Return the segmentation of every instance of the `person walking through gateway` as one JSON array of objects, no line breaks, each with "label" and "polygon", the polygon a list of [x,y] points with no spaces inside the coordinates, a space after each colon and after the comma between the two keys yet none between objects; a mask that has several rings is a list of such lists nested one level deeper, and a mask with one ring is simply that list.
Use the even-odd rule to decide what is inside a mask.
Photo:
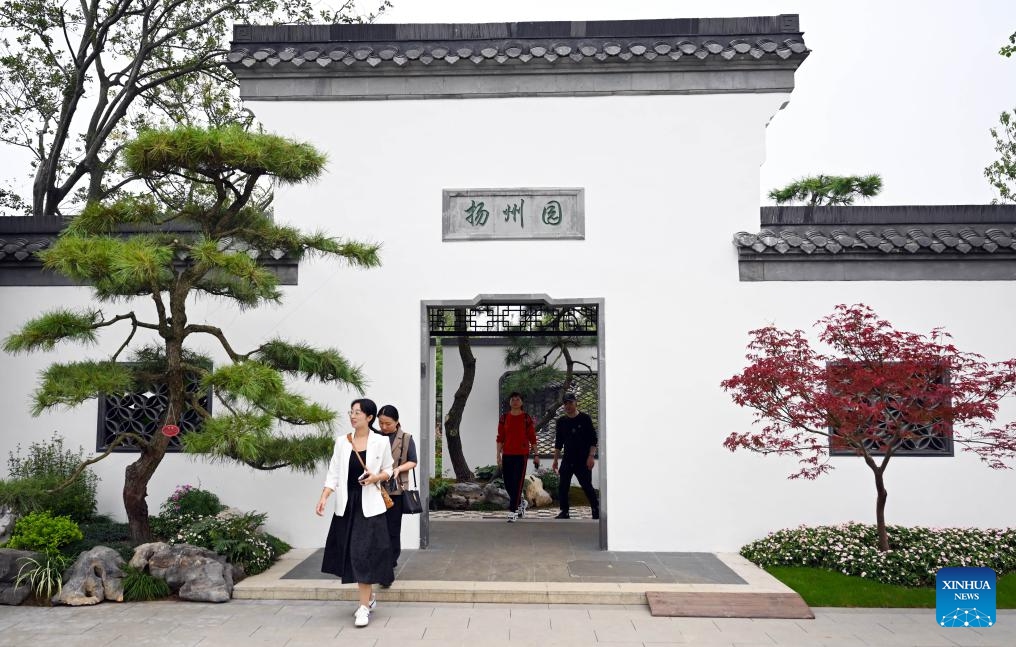
[{"label": "person walking through gateway", "polygon": [[[599,504],[597,492],[592,485],[592,471],[597,457],[598,445],[598,437],[590,416],[579,411],[575,393],[566,393],[563,400],[565,412],[556,422],[556,430],[553,468],[559,475],[559,502],[561,510],[556,519],[570,519],[569,504],[569,492],[573,475],[577,478],[591,506],[593,519],[599,519]],[[563,448],[563,458],[559,465]]]},{"label": "person walking through gateway", "polygon": [[363,398],[352,401],[348,417],[354,432],[347,434],[338,434],[322,492],[315,509],[317,516],[323,516],[329,496],[336,493],[336,503],[325,545],[322,571],[341,577],[342,583],[358,583],[359,605],[354,613],[355,627],[366,627],[369,622],[369,615],[376,605],[372,584],[390,585],[394,578],[388,530],[384,515],[387,507],[379,486],[390,479],[393,472],[393,460],[389,442],[371,425],[377,415],[377,406],[372,400]]},{"label": "person walking through gateway", "polygon": [[394,505],[386,511],[386,517],[391,547],[393,570],[396,566],[401,552],[401,531],[403,512],[403,494],[408,486],[408,474],[416,467],[418,459],[415,442],[411,434],[403,431],[399,419],[399,412],[393,405],[387,404],[380,408],[378,414],[378,423],[381,431],[389,440],[394,463],[394,471],[391,479],[387,483],[389,493]]},{"label": "person walking through gateway", "polygon": [[512,392],[509,397],[510,411],[502,415],[499,420],[496,439],[497,451],[497,465],[502,472],[505,485],[509,498],[509,511],[506,521],[510,523],[525,516],[527,504],[522,492],[528,454],[532,453],[535,468],[538,469],[540,463],[536,445],[535,424],[531,417],[523,410],[523,399],[520,393]]}]

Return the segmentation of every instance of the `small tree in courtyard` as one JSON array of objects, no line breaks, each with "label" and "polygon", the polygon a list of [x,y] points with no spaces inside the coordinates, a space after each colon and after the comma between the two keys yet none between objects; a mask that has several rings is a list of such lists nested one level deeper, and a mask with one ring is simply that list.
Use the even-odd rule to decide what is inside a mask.
[{"label": "small tree in courtyard", "polygon": [[811,207],[824,205],[835,206],[852,205],[857,198],[870,198],[878,194],[882,188],[882,177],[876,174],[860,176],[847,176],[819,175],[802,178],[783,187],[774,189],[769,192],[768,197],[776,201],[778,205],[799,202]]},{"label": "small tree in courtyard", "polygon": [[[337,352],[273,338],[246,352],[233,347],[222,328],[188,319],[188,307],[194,297],[222,298],[242,309],[282,302],[277,277],[259,261],[281,252],[294,259],[317,255],[341,259],[361,268],[379,265],[376,245],[337,239],[275,224],[266,212],[266,201],[259,198],[258,180],[273,179],[280,184],[295,184],[318,177],[326,158],[310,146],[270,135],[248,133],[235,126],[208,130],[190,127],[143,133],[125,148],[126,164],[156,190],[172,179],[187,190],[156,193],[161,199],[127,198],[111,203],[91,203],[40,256],[46,268],[92,286],[95,300],[108,310],[126,304],[118,314],[108,314],[97,307],[81,311],[59,309],[36,318],[5,340],[4,350],[17,353],[53,349],[60,341],[94,343],[100,330],[118,324],[126,326],[125,339],[112,355],[97,359],[55,363],[44,372],[35,395],[34,415],[57,406],[75,406],[104,394],[122,394],[153,383],[166,385],[168,398],[160,422],[171,435],[185,410],[197,411],[203,422],[183,438],[185,449],[263,469],[313,470],[331,453],[334,412],[287,389],[284,377],[297,377],[361,389],[364,377]],[[146,487],[165,455],[170,439],[165,433],[147,435],[121,429],[105,453],[82,464],[94,463],[125,443],[139,448],[140,457],[126,468],[123,498],[134,541],[150,539]],[[217,367],[187,346],[202,337],[221,347],[231,362]],[[212,387],[222,411],[213,417],[198,401],[197,394]],[[200,381],[200,390],[188,385],[188,380]],[[307,426],[313,429],[307,434],[292,431]]]},{"label": "small tree in courtyard", "polygon": [[817,321],[819,339],[833,349],[828,355],[814,351],[802,330],[786,331],[771,325],[751,332],[745,371],[720,383],[738,405],[754,409],[759,430],[731,433],[723,443],[729,449],[799,457],[802,467],[789,477],[813,479],[833,468],[828,461],[830,446],[860,456],[873,473],[876,495],[876,518],[880,551],[889,550],[885,518],[887,495],[885,473],[891,459],[904,447],[930,434],[948,439],[979,456],[992,469],[1004,468],[1016,454],[1016,422],[993,428],[1000,400],[1016,389],[1016,359],[991,364],[978,355],[960,351],[948,341],[950,335],[937,328],[927,335],[896,330],[866,305],[839,305],[831,315]]}]

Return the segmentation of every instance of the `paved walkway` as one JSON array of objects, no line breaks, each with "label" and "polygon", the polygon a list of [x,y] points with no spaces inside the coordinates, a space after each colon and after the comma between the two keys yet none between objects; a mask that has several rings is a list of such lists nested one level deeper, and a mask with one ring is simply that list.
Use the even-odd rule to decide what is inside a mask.
[{"label": "paved walkway", "polygon": [[[557,521],[526,518],[524,522],[437,520],[431,522],[431,544],[426,550],[404,550],[396,574],[396,582],[390,589],[378,591],[379,600],[394,602],[646,604],[645,592],[791,592],[781,583],[737,554],[599,551],[596,521]],[[355,586],[341,584],[338,578],[321,573],[321,553],[312,549],[293,549],[265,573],[241,581],[234,590],[234,599],[355,600]]]},{"label": "paved walkway", "polygon": [[176,647],[321,647],[327,645],[362,647],[437,647],[560,646],[621,647],[683,645],[754,647],[758,646],[857,647],[1011,647],[1016,644],[1016,611],[1002,611],[997,626],[986,629],[940,629],[935,623],[933,610],[872,610],[816,609],[815,620],[760,620],[651,617],[645,605],[525,605],[425,603],[381,603],[367,628],[353,627],[354,602],[234,600],[220,605],[169,601],[125,604],[109,603],[80,608],[0,607],[0,645],[15,647],[95,647],[106,645]]}]

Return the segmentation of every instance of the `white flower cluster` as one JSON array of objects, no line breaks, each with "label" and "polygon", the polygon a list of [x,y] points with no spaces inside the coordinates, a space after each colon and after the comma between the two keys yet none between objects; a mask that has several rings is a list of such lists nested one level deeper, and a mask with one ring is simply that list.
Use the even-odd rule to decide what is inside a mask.
[{"label": "white flower cluster", "polygon": [[878,535],[876,526],[850,522],[833,526],[806,526],[778,531],[741,548],[741,555],[762,567],[781,566],[803,566],[823,568],[890,584],[910,586],[933,586],[938,568],[953,566],[977,566],[993,568],[999,576],[1016,570],[1016,529],[939,528],[887,526],[890,550],[878,551]]}]

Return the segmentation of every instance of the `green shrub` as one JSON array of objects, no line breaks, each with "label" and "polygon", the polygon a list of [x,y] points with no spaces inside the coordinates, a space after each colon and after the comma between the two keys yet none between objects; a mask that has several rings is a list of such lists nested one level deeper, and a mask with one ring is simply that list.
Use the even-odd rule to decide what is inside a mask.
[{"label": "green shrub", "polygon": [[541,481],[544,489],[555,501],[559,498],[558,494],[558,490],[560,479],[559,475],[551,469],[539,470],[536,474]]},{"label": "green shrub", "polygon": [[269,543],[276,558],[280,557],[291,550],[293,547],[283,540],[269,533],[263,533],[265,538]]},{"label": "green shrub", "polygon": [[474,474],[477,479],[483,481],[489,481],[498,473],[498,469],[496,465],[489,465],[485,466],[474,468]]},{"label": "green shrub", "polygon": [[150,529],[153,536],[156,540],[168,542],[192,522],[182,523],[178,520],[167,518],[161,515],[149,516]]},{"label": "green shrub", "polygon": [[176,488],[174,492],[162,505],[161,512],[164,517],[188,518],[195,519],[207,516],[214,516],[226,508],[214,493],[189,485],[181,485]]},{"label": "green shrub", "polygon": [[429,484],[430,488],[430,500],[436,502],[443,500],[444,496],[448,493],[455,482],[454,480],[440,477],[432,477]]},{"label": "green shrub", "polygon": [[10,539],[7,543],[8,548],[27,550],[54,554],[59,552],[60,547],[82,539],[83,535],[76,522],[65,516],[54,517],[47,511],[31,513],[19,519],[15,524],[14,530]]},{"label": "green shrub", "polygon": [[260,528],[268,515],[251,512],[242,515],[234,516],[206,517],[195,522],[176,536],[173,543],[185,543],[210,549],[226,557],[229,562],[240,565],[248,575],[255,575],[268,569],[278,556],[275,545]]},{"label": "green shrub", "polygon": [[877,531],[875,525],[852,523],[835,526],[801,527],[781,530],[748,544],[741,549],[741,555],[764,568],[776,566],[803,566],[823,568],[888,584],[908,586],[934,586],[937,569],[949,566],[979,566],[993,568],[999,576],[1016,571],[1016,529],[973,529],[888,526],[890,550],[882,553],[877,550]]},{"label": "green shrub", "polygon": [[170,595],[171,591],[166,581],[162,579],[128,565],[123,568],[124,576],[122,581],[124,601],[146,601],[164,598]]},{"label": "green shrub", "polygon": [[504,507],[487,501],[476,501],[470,505],[470,510],[483,511],[501,511],[505,509]]},{"label": "green shrub", "polygon": [[64,448],[64,440],[55,432],[49,441],[29,444],[26,456],[22,457],[20,444],[14,453],[10,451],[8,461],[9,479],[0,483],[0,503],[23,515],[35,511],[46,510],[57,516],[67,516],[76,521],[87,521],[94,515],[96,508],[96,489],[99,478],[89,468],[85,468],[70,485],[58,491],[50,491],[70,478],[85,457],[83,447],[76,452]]},{"label": "green shrub", "polygon": [[62,553],[73,560],[79,554],[100,545],[112,548],[129,560],[133,555],[134,546],[128,524],[115,522],[107,517],[98,517],[89,522],[78,524],[82,534],[82,539],[71,543],[61,549]]},{"label": "green shrub", "polygon": [[63,573],[69,563],[65,557],[57,553],[44,553],[38,558],[26,558],[23,562],[15,581],[15,586],[28,585],[36,597],[47,601],[62,591]]},{"label": "green shrub", "polygon": [[214,516],[225,509],[218,496],[209,491],[189,485],[182,485],[177,487],[161,506],[161,512],[159,516],[149,518],[153,535],[167,541],[171,540],[194,523],[206,517]]}]

